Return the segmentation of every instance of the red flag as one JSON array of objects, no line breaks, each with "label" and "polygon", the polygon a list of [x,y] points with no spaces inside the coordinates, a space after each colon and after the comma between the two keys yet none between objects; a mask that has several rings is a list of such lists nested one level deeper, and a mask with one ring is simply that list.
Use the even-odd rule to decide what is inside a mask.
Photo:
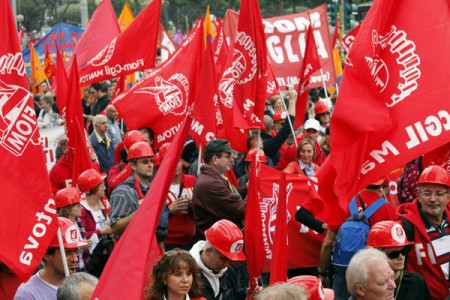
[{"label": "red flag", "polygon": [[321,67],[316,45],[313,32],[312,24],[309,25],[307,32],[306,43],[306,47],[305,52],[303,56],[303,61],[299,77],[300,81],[298,93],[298,98],[296,106],[296,116],[299,116],[295,119],[294,128],[297,128],[303,125],[303,116],[305,115],[306,107],[308,100],[308,94],[311,83],[311,76],[319,70],[321,69]]},{"label": "red flag", "polygon": [[[146,74],[146,78],[137,84],[125,93],[120,95],[112,102],[120,114],[123,118],[129,129],[137,129],[141,127],[147,127],[152,128],[155,134],[155,149],[164,143],[171,141],[181,125],[188,111],[192,110],[199,71],[204,51],[203,42],[203,26],[199,21],[197,26],[185,40],[179,49],[164,64],[157,68]],[[139,15],[127,30],[130,30],[132,26],[138,22]]]},{"label": "red flag", "polygon": [[61,116],[63,120],[66,120],[66,105],[68,93],[68,79],[64,64],[63,57],[56,42],[55,43],[56,55],[57,61],[56,84],[56,94],[58,101],[56,101],[57,106]]},{"label": "red flag", "polygon": [[68,66],[69,70],[72,63],[73,57],[77,54],[78,66],[79,68],[83,66],[117,36],[121,31],[112,5],[110,0],[103,0],[97,7],[85,31],[77,44]]},{"label": "red flag", "polygon": [[80,83],[87,84],[132,73],[141,70],[153,68],[155,64],[159,22],[161,10],[161,0],[153,0],[147,6],[126,29],[126,30],[113,39],[80,70]]},{"label": "red flag", "polygon": [[46,76],[49,80],[53,80],[53,78],[56,74],[56,69],[55,64],[47,47],[45,51],[44,66],[44,71],[46,75]]},{"label": "red flag", "polygon": [[219,19],[218,22],[217,29],[217,33],[216,37],[213,42],[213,48],[215,52],[214,55],[215,64],[216,68],[216,78],[220,78],[223,73],[227,58],[229,49],[228,46],[224,32],[222,23]]},{"label": "red flag", "polygon": [[339,32],[339,18],[336,18],[334,29],[333,38],[332,36],[331,44],[331,48],[334,48],[335,47]]},{"label": "red flag", "polygon": [[[450,141],[450,113],[449,100],[442,96],[450,92],[447,82],[450,77],[450,62],[445,55],[445,51],[436,51],[436,49],[446,49],[450,39],[445,24],[450,24],[450,11],[448,1],[440,0],[428,6],[417,0],[406,3],[380,0],[374,3],[361,26],[346,62],[345,73],[331,123],[332,141],[332,150],[330,157],[337,174],[336,182],[338,198],[349,201],[354,194],[372,182],[386,175],[392,170],[421,155]],[[430,44],[430,36],[440,36],[434,42]],[[434,16],[431,18],[419,18],[424,15]],[[411,19],[418,20],[411,23]]]},{"label": "red flag", "polygon": [[160,23],[159,25],[158,42],[158,46],[160,47],[161,51],[161,62],[165,61],[175,52],[177,48],[175,44],[172,41],[164,26]]},{"label": "red flag", "polygon": [[215,138],[216,134],[216,122],[217,124],[216,114],[217,108],[215,104],[215,99],[217,99],[217,83],[215,69],[213,49],[212,48],[211,42],[207,41],[207,48],[203,59],[202,68],[198,79],[202,84],[197,86],[194,107],[192,114],[194,118],[190,132],[190,136],[194,139],[197,145],[201,144],[205,147],[207,142]]},{"label": "red flag", "polygon": [[39,140],[39,133],[33,103],[33,98],[29,90],[27,75],[11,8],[10,1],[0,1],[0,28],[2,28],[2,41],[0,45],[0,107],[0,167],[2,171],[0,177],[0,261],[4,263],[25,282],[33,274],[38,266],[56,232],[58,222],[57,217],[55,203],[53,199],[42,147]]},{"label": "red flag", "polygon": [[361,25],[359,25],[354,28],[346,35],[342,38],[341,42],[344,49],[347,53],[349,53],[354,41],[357,34],[359,30]]},{"label": "red flag", "polygon": [[238,26],[233,50],[229,52],[224,72],[219,83],[219,96],[222,107],[223,114],[233,113],[233,125],[237,128],[257,128],[261,127],[265,108],[265,103],[267,79],[267,49],[263,25],[257,0],[241,1],[241,3]]},{"label": "red flag", "polygon": [[[71,168],[72,178],[72,186],[76,186],[77,179],[80,174],[86,170],[92,168],[93,164],[87,149],[86,138],[84,127],[83,116],[81,102],[80,90],[78,82],[79,79],[78,74],[78,69],[75,64],[73,64],[69,78],[67,104],[66,126],[67,130],[67,150],[69,166]],[[74,58],[74,62],[78,61],[76,55]]]},{"label": "red flag", "polygon": [[258,196],[257,177],[257,170],[256,166],[260,164],[256,160],[256,155],[254,160],[251,165],[248,188],[245,217],[245,251],[247,259],[247,266],[249,277],[251,291],[255,291],[257,284],[257,280],[263,271],[264,263],[266,258],[265,255],[263,239],[263,234],[262,222],[259,221],[261,217],[260,200]]},{"label": "red flag", "polygon": [[181,127],[162,163],[147,193],[143,202],[132,219],[111,255],[98,283],[93,295],[93,299],[143,299],[144,288],[147,283],[148,278],[156,261],[161,254],[156,238],[155,234],[161,212],[165,201],[167,197],[167,193],[181,155],[182,149],[188,133],[189,128],[192,120],[188,117]]},{"label": "red flag", "polygon": [[[275,232],[275,241],[273,247],[273,256],[271,264],[270,273],[270,286],[278,282],[285,282],[287,278],[287,242],[286,219],[286,208],[287,196],[286,173],[281,172],[279,188],[279,195],[277,209],[276,213]],[[290,185],[288,189],[292,189],[292,185]]]}]

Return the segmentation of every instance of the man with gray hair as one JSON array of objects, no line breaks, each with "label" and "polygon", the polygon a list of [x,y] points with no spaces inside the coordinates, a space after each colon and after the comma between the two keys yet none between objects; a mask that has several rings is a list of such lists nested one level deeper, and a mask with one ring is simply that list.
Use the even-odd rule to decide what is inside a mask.
[{"label": "man with gray hair", "polygon": [[367,248],[359,251],[353,256],[348,266],[346,273],[347,288],[351,296],[349,299],[356,300],[390,300],[394,299],[395,284],[392,269],[390,268],[386,254],[377,249],[371,248]]},{"label": "man with gray hair", "polygon": [[107,133],[108,126],[106,116],[98,114],[94,117],[93,122],[94,130],[90,136],[89,139],[94,150],[97,155],[100,164],[101,172],[108,174],[110,169],[114,163],[114,148],[110,138]]},{"label": "man with gray hair", "polygon": [[90,300],[96,286],[98,282],[98,279],[92,275],[83,272],[71,274],[70,276],[66,277],[57,290],[57,300]]}]

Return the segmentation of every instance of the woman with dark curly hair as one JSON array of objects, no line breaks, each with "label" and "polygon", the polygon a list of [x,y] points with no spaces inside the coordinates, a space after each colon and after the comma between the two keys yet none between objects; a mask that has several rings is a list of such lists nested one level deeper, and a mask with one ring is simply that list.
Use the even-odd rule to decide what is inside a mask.
[{"label": "woman with dark curly hair", "polygon": [[200,270],[195,261],[189,252],[177,248],[167,252],[158,260],[152,271],[153,283],[146,288],[146,300],[207,300],[201,296],[201,291]]}]

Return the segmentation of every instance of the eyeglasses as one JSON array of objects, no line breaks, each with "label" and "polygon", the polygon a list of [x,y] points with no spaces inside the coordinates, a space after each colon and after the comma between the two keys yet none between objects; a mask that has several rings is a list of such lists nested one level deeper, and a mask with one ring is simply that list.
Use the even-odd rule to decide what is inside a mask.
[{"label": "eyeglasses", "polygon": [[391,253],[386,253],[386,255],[387,255],[389,259],[397,259],[401,253],[404,256],[406,256],[409,251],[409,249],[405,248],[402,249],[397,251],[389,252]]},{"label": "eyeglasses", "polygon": [[153,159],[144,159],[137,162],[140,163],[141,163],[145,165],[152,164],[154,163]]},{"label": "eyeglasses", "polygon": [[447,191],[435,191],[434,193],[430,191],[423,191],[419,190],[419,192],[422,196],[422,198],[427,199],[431,199],[433,195],[434,194],[436,198],[442,198],[449,192]]}]

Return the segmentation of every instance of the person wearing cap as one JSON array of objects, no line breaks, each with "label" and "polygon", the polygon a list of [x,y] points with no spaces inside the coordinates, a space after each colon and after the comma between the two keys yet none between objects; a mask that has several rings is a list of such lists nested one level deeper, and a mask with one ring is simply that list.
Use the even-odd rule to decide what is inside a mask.
[{"label": "person wearing cap", "polygon": [[[318,272],[319,277],[326,287],[328,284],[328,277],[330,273],[331,258],[331,254],[336,237],[340,226],[335,226],[327,223],[327,232],[322,245],[320,256],[320,262]],[[387,177],[384,177],[370,184],[356,195],[356,202],[358,207],[358,211],[363,211],[381,197],[384,198],[389,191],[389,181]],[[345,279],[346,266],[341,266],[333,265],[334,274],[333,287],[336,299],[347,299],[349,296],[346,286]],[[396,207],[390,203],[386,203],[377,210],[368,220],[370,227],[374,225],[375,223],[386,220],[397,220],[398,216],[396,212]],[[350,213],[347,207],[347,214],[350,218]]]},{"label": "person wearing cap", "polygon": [[[313,162],[319,166],[325,161],[325,156],[317,140],[319,136],[320,124],[317,120],[310,118],[305,123],[303,127],[303,132],[295,137],[298,145],[303,139],[309,139],[314,142],[315,150],[315,157]],[[298,159],[297,153],[297,149],[295,143],[286,149],[281,156],[279,161],[274,168],[280,169],[284,169],[289,163]]]},{"label": "person wearing cap", "polygon": [[115,150],[115,155],[116,157],[116,152],[119,147],[123,148],[120,151],[121,162],[111,167],[109,172],[107,181],[108,185],[108,194],[111,195],[112,191],[120,184],[132,175],[132,171],[131,167],[128,163],[128,150],[134,143],[139,142],[145,141],[143,134],[137,130],[131,130],[125,134],[123,143],[119,144]]},{"label": "person wearing cap", "polygon": [[78,262],[77,271],[84,271],[86,267],[90,264],[90,260],[89,253],[87,249],[91,244],[91,240],[87,240],[85,229],[83,224],[80,218],[82,209],[80,202],[81,200],[79,190],[73,187],[69,187],[60,190],[56,193],[55,197],[56,207],[58,210],[58,215],[65,218],[69,219],[75,226],[79,236],[81,240],[87,242],[87,246],[85,247],[83,252],[78,253]]},{"label": "person wearing cap", "polygon": [[106,206],[103,201],[107,204],[105,196],[105,189],[104,180],[106,176],[105,174],[100,174],[96,169],[89,169],[78,175],[77,184],[80,192],[86,194],[86,199],[80,202],[82,209],[80,218],[85,228],[87,238],[92,240],[92,249],[94,249],[98,242],[99,238],[106,234],[112,234],[112,231],[109,225],[109,218]]},{"label": "person wearing cap", "polygon": [[[65,278],[64,268],[58,240],[56,232],[55,235],[48,248],[43,258],[44,263],[44,267],[30,278],[26,283],[21,284],[16,293],[14,298],[15,300],[46,299],[56,299],[57,289]],[[74,273],[78,263],[77,252],[80,247],[84,247],[88,244],[80,240],[76,227],[71,221],[65,218],[59,217],[59,225],[66,257],[67,264],[69,269],[69,273]]]},{"label": "person wearing cap", "polygon": [[245,201],[241,197],[239,193],[224,175],[230,170],[231,150],[230,143],[224,139],[215,139],[208,142],[205,148],[204,157],[205,165],[201,167],[201,171],[195,183],[193,193],[193,211],[196,222],[196,237],[199,240],[204,238],[204,232],[219,220],[226,219],[231,221],[241,227],[243,226],[245,210]]},{"label": "person wearing cap", "polygon": [[245,174],[241,176],[238,180],[240,190],[246,191],[246,187],[247,187],[250,174],[251,166],[252,161],[254,161],[255,157],[259,156],[258,158],[259,162],[266,164],[267,164],[267,158],[263,150],[259,149],[258,151],[256,148],[253,148],[249,150],[244,159]]},{"label": "person wearing cap", "polygon": [[[274,137],[272,134],[274,122],[271,116],[264,115],[263,123],[265,127],[265,130],[262,130],[260,135],[263,142],[263,149],[266,154],[273,162],[276,166],[280,158],[280,154],[279,151],[291,133],[291,128],[288,121],[286,119],[283,125]],[[287,110],[287,119],[288,117],[293,125],[295,121],[296,111],[297,92],[289,90],[289,102]]]},{"label": "person wearing cap", "polygon": [[273,131],[272,135],[275,136],[277,132],[281,129],[285,122],[287,117],[287,112],[283,110],[280,110],[276,111],[273,117]]},{"label": "person wearing cap", "polygon": [[380,250],[372,248],[367,248],[359,251],[352,257],[347,270],[346,275],[347,288],[351,296],[348,300],[373,300],[377,299],[382,300],[394,300],[394,292],[396,287],[393,275],[394,274],[389,265],[387,256]]},{"label": "person wearing cap", "polygon": [[94,117],[93,122],[94,129],[89,138],[89,140],[98,158],[100,165],[101,172],[108,174],[109,170],[114,164],[114,148],[111,142],[111,138],[109,136],[107,132],[108,127],[107,122],[107,118],[103,115],[98,114]]},{"label": "person wearing cap", "polygon": [[324,288],[320,280],[316,276],[304,275],[300,276],[296,276],[289,279],[286,283],[297,285],[306,288],[308,297],[305,299],[312,300],[334,300],[334,292],[332,289]]},{"label": "person wearing cap", "polygon": [[329,126],[330,120],[330,109],[328,105],[324,102],[320,101],[315,103],[314,108],[315,119],[320,123],[318,142],[320,142],[325,133],[326,128]]},{"label": "person wearing cap", "polygon": [[407,270],[421,274],[425,279],[433,299],[446,299],[449,295],[450,281],[449,277],[450,265],[449,261],[450,257],[450,246],[449,205],[450,197],[449,193],[450,185],[450,176],[447,170],[438,165],[433,165],[424,169],[417,182],[418,190],[417,197],[413,202],[401,204],[398,208],[398,212],[404,229],[409,241],[413,242],[412,250],[408,254],[408,259],[405,266]]},{"label": "person wearing cap", "polygon": [[240,288],[236,275],[235,270],[230,266],[231,262],[245,261],[246,258],[243,250],[244,244],[243,235],[240,229],[234,224],[227,220],[219,220],[212,225],[209,229],[205,231],[206,240],[198,241],[192,248],[190,252],[196,261],[201,270],[201,279],[203,284],[202,293],[203,297],[209,300],[221,299],[226,300],[245,299],[246,295],[246,288]]},{"label": "person wearing cap", "polygon": [[[143,200],[150,187],[153,171],[153,158],[154,154],[149,144],[145,142],[137,142],[131,146],[128,152],[128,157],[129,163],[132,169],[132,175],[115,189],[110,197],[111,207],[111,228],[116,235],[121,235],[124,231],[133,217],[140,204]],[[167,235],[167,231],[169,210],[166,203],[161,214],[156,234],[159,244],[163,247],[162,242]]]},{"label": "person wearing cap", "polygon": [[387,255],[389,264],[394,273],[394,278],[396,286],[394,294],[395,299],[398,300],[404,299],[405,300],[431,300],[431,296],[423,277],[418,274],[404,270],[406,253],[409,252],[412,242],[407,241],[403,227],[398,222],[392,221],[382,221],[373,225],[369,232],[367,242],[367,247],[371,247],[376,248],[382,251]]}]

